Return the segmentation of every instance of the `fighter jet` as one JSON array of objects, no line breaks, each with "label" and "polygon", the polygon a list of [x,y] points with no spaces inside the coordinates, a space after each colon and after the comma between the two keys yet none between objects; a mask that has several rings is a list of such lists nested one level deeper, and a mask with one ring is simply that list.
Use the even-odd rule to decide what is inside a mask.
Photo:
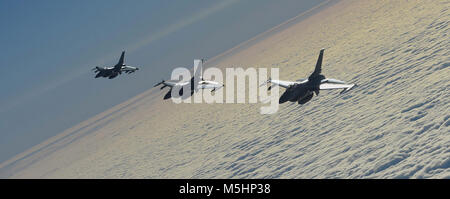
[{"label": "fighter jet", "polygon": [[[190,97],[195,92],[200,89],[211,89],[211,93],[218,89],[222,88],[224,85],[220,83],[214,81],[206,80],[202,77],[202,68],[203,62],[206,60],[202,59],[195,59],[194,62],[194,70],[196,65],[197,66],[197,70],[193,71],[195,72],[194,76],[190,79],[190,81],[179,82],[175,82],[167,81],[163,80],[155,85],[153,86],[156,87],[160,85],[164,85],[159,89],[161,90],[165,88],[165,87],[169,87],[170,89],[165,95],[163,99],[165,100],[171,98],[172,88],[176,86],[177,86],[181,87],[179,93],[180,96],[184,95],[183,94],[183,86],[190,84]],[[195,84],[196,77],[198,77],[199,81]]]},{"label": "fighter jet", "polygon": [[95,68],[91,69],[98,74],[94,77],[96,78],[103,77],[111,79],[115,78],[117,76],[123,72],[127,73],[128,74],[132,73],[140,69],[137,67],[135,67],[124,64],[124,59],[125,51],[123,51],[120,58],[118,63],[113,67],[100,67],[96,66]]},{"label": "fighter jet", "polygon": [[303,78],[298,80],[294,82],[278,80],[273,80],[270,78],[264,83],[271,83],[272,85],[268,87],[268,90],[277,85],[287,89],[282,95],[279,100],[279,105],[287,101],[294,102],[298,102],[298,104],[304,104],[312,99],[314,94],[319,95],[320,90],[343,89],[341,92],[342,93],[346,92],[353,88],[356,84],[349,84],[343,81],[334,79],[325,78],[325,76],[321,74],[321,69],[323,57],[324,49],[321,49],[318,60],[316,64],[314,72],[307,78]]}]

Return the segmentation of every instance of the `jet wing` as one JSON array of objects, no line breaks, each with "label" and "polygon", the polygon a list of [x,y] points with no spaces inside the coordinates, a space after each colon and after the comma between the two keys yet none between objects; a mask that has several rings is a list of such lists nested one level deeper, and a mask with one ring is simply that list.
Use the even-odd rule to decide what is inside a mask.
[{"label": "jet wing", "polygon": [[270,84],[271,82],[272,84],[280,86],[284,88],[287,88],[292,85],[300,83],[298,82],[283,81],[281,80],[270,80]]},{"label": "jet wing", "polygon": [[136,69],[126,68],[127,67],[122,67],[121,71],[127,73],[128,74],[133,73],[137,70]]},{"label": "jet wing", "polygon": [[343,81],[332,79],[323,79],[320,85],[320,90],[324,90],[339,89],[345,89],[340,93],[343,93],[351,89],[356,85],[354,84],[349,84]]},{"label": "jet wing", "polygon": [[173,82],[163,82],[164,85],[170,87],[171,88],[177,85],[177,83]]}]

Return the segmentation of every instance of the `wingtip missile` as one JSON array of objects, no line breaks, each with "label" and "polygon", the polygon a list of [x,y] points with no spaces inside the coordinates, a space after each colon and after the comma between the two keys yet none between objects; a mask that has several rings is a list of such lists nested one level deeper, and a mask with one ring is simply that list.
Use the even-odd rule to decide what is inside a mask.
[{"label": "wingtip missile", "polygon": [[357,84],[351,84],[353,85],[341,91],[339,94],[342,94],[347,92],[357,86]]},{"label": "wingtip missile", "polygon": [[156,87],[164,83],[165,81],[163,79],[162,81],[154,85],[153,87]]}]

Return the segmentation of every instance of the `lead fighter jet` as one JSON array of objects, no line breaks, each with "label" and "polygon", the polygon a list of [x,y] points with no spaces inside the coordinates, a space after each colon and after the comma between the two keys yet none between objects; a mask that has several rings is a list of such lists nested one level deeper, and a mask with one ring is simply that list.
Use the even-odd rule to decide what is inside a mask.
[{"label": "lead fighter jet", "polygon": [[343,89],[342,93],[343,93],[353,88],[357,84],[349,84],[343,81],[334,79],[325,78],[325,76],[321,74],[321,68],[323,57],[324,49],[321,49],[317,63],[314,72],[307,78],[300,79],[294,82],[278,80],[272,80],[270,77],[265,84],[269,83],[273,84],[267,89],[270,90],[272,86],[276,86],[277,85],[287,89],[286,90],[279,99],[279,103],[281,104],[287,101],[294,102],[298,102],[298,104],[304,104],[312,99],[314,92],[317,96],[320,90]]},{"label": "lead fighter jet", "polygon": [[124,59],[125,51],[123,51],[120,58],[118,63],[113,67],[100,67],[96,66],[95,68],[91,69],[98,74],[94,78],[103,77],[111,79],[113,79],[114,78],[123,72],[127,73],[128,74],[132,73],[140,69],[137,67],[135,67],[124,64]]}]

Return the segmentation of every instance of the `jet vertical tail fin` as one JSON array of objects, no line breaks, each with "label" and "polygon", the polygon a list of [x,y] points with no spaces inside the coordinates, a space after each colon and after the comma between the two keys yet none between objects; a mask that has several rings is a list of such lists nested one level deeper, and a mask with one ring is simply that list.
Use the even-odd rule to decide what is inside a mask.
[{"label": "jet vertical tail fin", "polygon": [[123,65],[124,61],[124,59],[125,51],[123,51],[119,60],[118,65]]},{"label": "jet vertical tail fin", "polygon": [[324,50],[325,50],[323,47],[320,51],[320,52],[315,68],[314,72],[309,76],[311,77],[316,76],[320,74],[321,73],[321,69],[323,57]]},{"label": "jet vertical tail fin", "polygon": [[115,71],[120,71],[120,70],[122,67],[124,63],[124,59],[125,51],[122,51],[122,53],[118,62],[115,66],[115,68],[114,66]]},{"label": "jet vertical tail fin", "polygon": [[[202,59],[195,59],[194,62],[194,70],[193,68],[194,75],[191,79],[191,90],[193,90],[197,91],[198,89],[198,82],[202,80],[203,80],[202,74],[203,68],[202,68],[204,60]],[[197,81],[194,81],[195,80]]]},{"label": "jet vertical tail fin", "polygon": [[202,77],[203,68],[203,64],[204,60],[202,59],[195,59],[194,62],[194,76],[198,77],[198,78]]}]

